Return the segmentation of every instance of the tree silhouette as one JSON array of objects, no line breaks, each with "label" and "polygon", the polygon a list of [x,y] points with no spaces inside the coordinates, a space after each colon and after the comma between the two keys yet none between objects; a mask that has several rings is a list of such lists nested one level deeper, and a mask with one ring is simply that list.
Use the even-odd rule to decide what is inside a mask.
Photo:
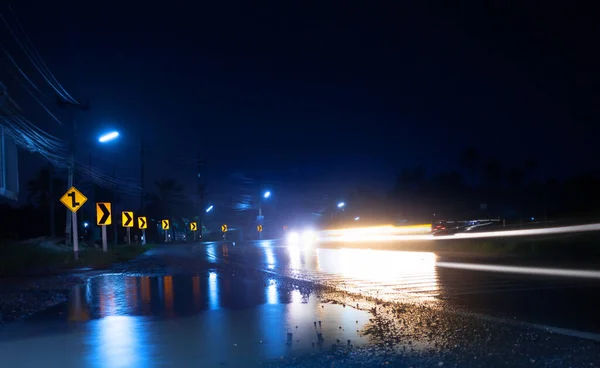
[{"label": "tree silhouette", "polygon": [[66,186],[66,181],[54,175],[54,168],[51,166],[46,166],[41,168],[35,176],[27,182],[27,202],[41,208],[45,211],[49,211],[49,221],[50,235],[54,236],[56,231],[56,225],[55,221],[56,215],[56,207],[55,205],[64,193],[64,189]]},{"label": "tree silhouette", "polygon": [[460,159],[460,166],[467,170],[471,180],[471,184],[473,188],[477,187],[478,183],[477,177],[480,167],[481,156],[479,152],[476,148],[472,147],[467,147],[462,153]]},{"label": "tree silhouette", "polygon": [[53,175],[53,167],[42,167],[34,177],[27,181],[27,192],[28,190],[27,201],[32,204],[39,206],[46,206],[50,204],[50,201],[58,201],[62,195],[66,186],[66,181]]}]

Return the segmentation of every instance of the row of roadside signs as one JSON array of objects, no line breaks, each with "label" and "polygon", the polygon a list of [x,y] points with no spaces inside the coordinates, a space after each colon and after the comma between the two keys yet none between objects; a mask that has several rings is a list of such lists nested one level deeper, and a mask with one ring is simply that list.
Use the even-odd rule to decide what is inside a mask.
[{"label": "row of roadside signs", "polygon": [[[225,224],[224,223],[221,227],[221,231],[224,233],[228,232],[228,226]],[[262,225],[258,225],[257,227],[257,231],[260,232],[264,231],[263,230],[263,226]]]},{"label": "row of roadside signs", "polygon": [[[75,213],[80,209],[87,200],[87,198],[78,190],[74,187],[72,187],[61,197],[60,201],[70,210]],[[107,202],[98,202],[96,205],[96,213],[97,225],[101,226],[112,225],[112,216],[111,203]],[[131,211],[122,211],[122,226],[128,228],[134,227],[134,213]],[[147,229],[147,218],[140,215],[137,219],[138,228],[142,230]],[[170,222],[167,218],[160,221],[163,230],[170,230]],[[191,222],[189,226],[191,231],[197,231],[197,222]],[[225,232],[227,231],[226,224],[225,227]]]}]

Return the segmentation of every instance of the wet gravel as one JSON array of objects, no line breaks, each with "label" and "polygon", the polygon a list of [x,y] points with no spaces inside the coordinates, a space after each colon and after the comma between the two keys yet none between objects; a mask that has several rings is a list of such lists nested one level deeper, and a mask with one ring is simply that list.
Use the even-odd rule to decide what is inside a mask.
[{"label": "wet gravel", "polygon": [[24,319],[36,313],[66,301],[70,289],[75,286],[82,285],[92,273],[78,273],[67,275],[55,275],[43,277],[6,278],[0,279],[0,324],[12,322]]},{"label": "wet gravel", "polygon": [[[555,334],[513,321],[499,322],[431,303],[391,303],[338,290],[335,285],[320,285],[310,281],[296,279],[261,270],[231,264],[218,266],[221,272],[227,272],[244,277],[262,278],[266,284],[274,279],[283,288],[298,289],[304,294],[316,295],[325,303],[333,303],[368,311],[373,315],[370,321],[361,333],[369,337],[372,343],[365,347],[354,347],[343,342],[339,343],[327,341],[312,353],[301,356],[285,356],[273,361],[264,362],[260,366],[271,367],[497,367],[600,367],[600,343],[568,336]],[[25,318],[37,312],[66,301],[68,290],[83,283],[90,277],[100,272],[91,272],[52,277],[9,280],[0,280],[0,322],[5,323]],[[131,262],[116,265],[108,271],[134,275],[195,274],[216,268],[216,265],[184,254],[159,252],[142,256]]]}]

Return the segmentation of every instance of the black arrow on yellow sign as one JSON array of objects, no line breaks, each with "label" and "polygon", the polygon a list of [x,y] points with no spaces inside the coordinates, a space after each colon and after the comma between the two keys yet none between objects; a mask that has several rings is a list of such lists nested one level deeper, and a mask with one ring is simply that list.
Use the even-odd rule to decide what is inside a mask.
[{"label": "black arrow on yellow sign", "polygon": [[98,203],[97,204],[97,225],[110,225],[111,223],[111,208],[110,210],[111,205],[110,203],[102,202]]},{"label": "black arrow on yellow sign", "polygon": [[138,225],[139,229],[146,229],[147,227],[147,222],[145,217],[138,217]]},{"label": "black arrow on yellow sign", "polygon": [[123,214],[123,219],[126,221],[123,221],[123,227],[131,227],[133,226],[132,221],[133,221],[133,217],[131,212],[124,211]]}]

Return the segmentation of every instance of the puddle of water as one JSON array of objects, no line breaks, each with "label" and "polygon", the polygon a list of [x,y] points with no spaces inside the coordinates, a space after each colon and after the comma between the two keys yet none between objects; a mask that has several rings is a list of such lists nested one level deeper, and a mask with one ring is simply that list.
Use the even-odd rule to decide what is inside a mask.
[{"label": "puddle of water", "polygon": [[5,365],[13,367],[46,366],[51,362],[64,367],[110,367],[203,366],[220,365],[248,367],[265,360],[320,350],[317,333],[321,333],[324,340],[321,348],[326,349],[338,341],[345,346],[350,339],[353,345],[363,345],[368,341],[358,333],[369,321],[369,313],[338,305],[323,304],[314,296],[304,295],[298,290],[282,290],[273,279],[267,283],[214,273],[192,277],[167,276],[163,277],[137,277],[117,275],[106,275],[94,278],[85,286],[73,289],[68,302],[36,316],[24,323],[7,325],[0,332],[0,355]]}]

